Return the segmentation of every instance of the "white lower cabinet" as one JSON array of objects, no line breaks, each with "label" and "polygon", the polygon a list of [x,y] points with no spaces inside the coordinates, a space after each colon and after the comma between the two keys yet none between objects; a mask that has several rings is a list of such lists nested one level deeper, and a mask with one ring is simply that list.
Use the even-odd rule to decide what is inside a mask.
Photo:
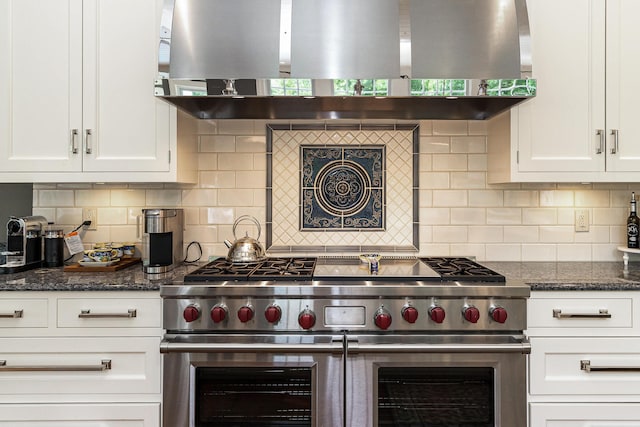
[{"label": "white lower cabinet", "polygon": [[532,292],[528,307],[528,335],[531,345],[528,368],[529,427],[640,427],[640,293],[604,291],[592,292],[576,291],[572,292]]},{"label": "white lower cabinet", "polygon": [[160,296],[153,292],[8,292],[0,293],[0,427],[159,427],[161,398],[161,359],[159,347],[162,334]]},{"label": "white lower cabinet", "polygon": [[640,404],[604,404],[600,403],[596,404],[560,403],[532,403],[530,406],[530,427],[636,427],[640,425],[638,420],[640,416]]},{"label": "white lower cabinet", "polygon": [[18,405],[1,405],[0,410],[0,427],[145,427],[156,427],[160,425],[160,404],[154,404],[42,404],[38,405],[26,404]]}]

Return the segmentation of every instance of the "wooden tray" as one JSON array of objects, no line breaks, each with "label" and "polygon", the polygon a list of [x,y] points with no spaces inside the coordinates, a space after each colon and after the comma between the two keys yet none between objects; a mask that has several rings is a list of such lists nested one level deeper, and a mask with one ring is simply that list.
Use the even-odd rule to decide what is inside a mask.
[{"label": "wooden tray", "polygon": [[76,264],[64,266],[63,271],[66,272],[112,272],[124,269],[133,265],[141,262],[141,258],[124,258],[120,261],[110,266],[90,267],[86,267],[76,263]]}]

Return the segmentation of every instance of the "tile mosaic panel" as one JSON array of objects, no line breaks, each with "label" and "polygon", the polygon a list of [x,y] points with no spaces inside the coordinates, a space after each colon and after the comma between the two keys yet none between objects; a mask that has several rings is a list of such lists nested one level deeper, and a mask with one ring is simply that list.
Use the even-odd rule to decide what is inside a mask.
[{"label": "tile mosaic panel", "polygon": [[385,146],[344,146],[301,146],[301,200],[301,231],[342,230],[384,230],[385,221],[384,186],[385,160]]},{"label": "tile mosaic panel", "polygon": [[[419,134],[417,125],[364,126],[360,125],[342,125],[338,126],[322,125],[267,125],[267,207],[267,246],[270,252],[285,251],[299,251],[334,252],[361,251],[366,247],[370,252],[376,248],[381,251],[415,251],[418,247],[418,191],[418,160]],[[379,178],[382,183],[379,193],[371,197],[380,200],[385,211],[380,210],[382,224],[373,228],[359,226],[347,227],[326,227],[303,229],[301,225],[303,221],[304,189],[303,159],[305,155],[303,148],[329,154],[335,148],[355,153],[362,149],[376,150],[385,156],[383,170]],[[352,156],[349,160],[362,166],[365,160]],[[366,215],[373,216],[373,208]]]}]

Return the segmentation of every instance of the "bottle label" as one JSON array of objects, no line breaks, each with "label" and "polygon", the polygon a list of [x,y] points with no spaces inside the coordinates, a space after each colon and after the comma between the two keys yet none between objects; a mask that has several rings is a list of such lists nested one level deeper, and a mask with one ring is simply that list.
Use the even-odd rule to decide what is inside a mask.
[{"label": "bottle label", "polygon": [[638,248],[639,244],[638,238],[639,232],[638,224],[634,223],[627,224],[628,247],[631,248]]}]

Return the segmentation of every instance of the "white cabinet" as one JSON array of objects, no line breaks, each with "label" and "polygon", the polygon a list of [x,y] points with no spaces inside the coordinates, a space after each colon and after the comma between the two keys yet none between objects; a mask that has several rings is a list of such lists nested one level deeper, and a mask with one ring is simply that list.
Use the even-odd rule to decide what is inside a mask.
[{"label": "white cabinet", "polygon": [[92,404],[88,405],[72,404],[53,405],[46,404],[44,405],[3,405],[0,412],[0,427],[156,427],[160,425],[159,404]]},{"label": "white cabinet", "polygon": [[0,295],[0,426],[68,426],[159,427],[161,396],[161,360],[159,346],[162,335],[161,322],[161,298],[154,292],[5,292]]},{"label": "white cabinet", "polygon": [[[154,96],[153,82],[157,74],[157,56],[162,0],[8,0],[0,2],[0,48],[6,57],[0,63],[0,179],[4,182],[93,182],[170,181],[195,182],[193,174],[182,175],[178,159],[176,110]],[[191,141],[187,141],[188,151],[195,152]]]},{"label": "white cabinet", "polygon": [[634,18],[640,13],[640,3],[635,0],[568,0],[560,2],[549,0],[527,0],[531,28],[533,77],[537,79],[538,92],[535,98],[524,102],[490,124],[489,151],[489,182],[526,181],[578,182],[637,181],[640,177],[640,123],[637,119],[637,105],[634,89],[637,69],[640,65],[640,28]]},{"label": "white cabinet", "polygon": [[532,348],[529,358],[528,395],[531,427],[552,425],[557,426],[585,427],[594,425],[621,426],[640,425],[640,294],[632,292],[576,292],[532,292],[528,307],[527,332]]}]

